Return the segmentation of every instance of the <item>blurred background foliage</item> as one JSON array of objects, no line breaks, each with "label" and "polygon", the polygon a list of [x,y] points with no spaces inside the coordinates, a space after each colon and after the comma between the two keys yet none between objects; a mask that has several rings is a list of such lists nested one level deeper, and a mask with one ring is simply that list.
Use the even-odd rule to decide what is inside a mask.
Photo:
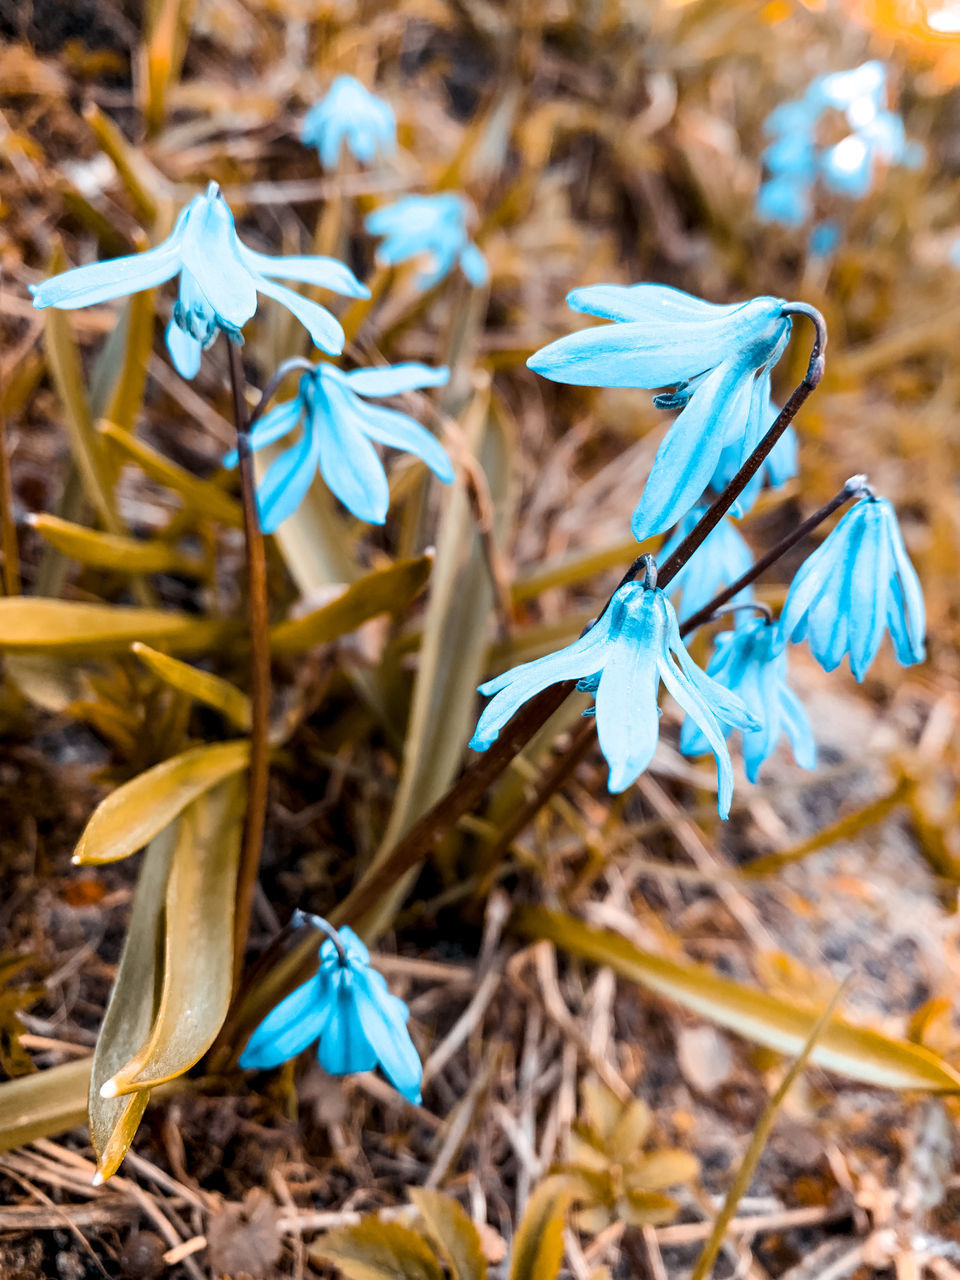
[{"label": "blurred background foliage", "polygon": [[[421,0],[412,3],[43,0],[0,7],[0,390],[12,505],[5,506],[0,695],[0,1070],[0,1140],[3,1195],[0,1261],[20,1275],[299,1274],[326,1258],[348,1275],[390,1254],[386,1275],[480,1275],[513,1245],[511,1276],[660,1274],[689,1267],[784,1065],[778,1054],[807,1052],[819,1067],[789,1094],[753,1187],[719,1265],[796,1279],[893,1265],[956,1274],[954,1103],[876,1089],[951,1090],[956,1080],[957,885],[960,878],[957,559],[960,276],[950,257],[960,232],[960,50],[927,5],[870,0],[861,3]],[[717,301],[768,293],[818,305],[831,328],[826,379],[799,418],[801,476],[753,508],[744,533],[759,552],[861,470],[894,502],[927,597],[930,661],[904,672],[885,649],[862,687],[797,655],[793,665],[821,747],[821,770],[806,776],[778,758],[753,789],[739,784],[730,824],[716,821],[712,775],[677,754],[675,710],[651,772],[613,801],[595,752],[522,829],[515,816],[581,708],[570,703],[481,803],[362,915],[388,979],[408,1001],[425,1066],[425,1107],[407,1107],[374,1079],[332,1084],[311,1060],[253,1080],[206,1057],[230,1002],[232,894],[248,720],[240,516],[234,477],[219,466],[233,439],[222,350],[214,347],[194,384],[178,379],[161,344],[169,291],[71,315],[33,312],[26,286],[65,266],[138,250],[168,233],[177,210],[211,179],[220,183],[248,243],[263,251],[336,253],[372,286],[372,301],[335,305],[348,335],[348,360],[449,363],[450,386],[406,405],[439,432],[458,469],[457,485],[443,491],[407,456],[391,459],[391,513],[383,530],[355,523],[318,484],[269,545],[275,679],[270,814],[249,959],[263,952],[296,905],[332,914],[460,773],[484,675],[570,641],[597,609],[635,552],[628,524],[665,421],[642,393],[555,387],[523,368],[531,351],[576,326],[564,294],[585,283],[662,281]],[[763,224],[754,214],[767,114],[823,73],[882,58],[908,134],[927,148],[923,167],[879,170],[831,256],[811,256],[807,234]],[[413,269],[378,266],[362,217],[402,191],[463,190],[472,200],[491,285],[475,292],[456,274],[422,295]],[[356,75],[395,106],[401,151],[391,164],[326,173],[297,139],[301,116],[340,71]],[[252,388],[306,341],[287,313],[267,303],[246,330],[245,369]],[[114,1168],[157,1088],[125,1170],[94,1198],[85,1131],[48,1141],[84,1119],[94,1045],[93,1085],[121,1070],[134,1090],[90,1116],[100,1170]],[[843,1023],[817,1030],[815,1010],[850,973]],[[805,334],[792,347],[780,396],[801,376],[808,352]],[[773,572],[759,594],[776,605],[798,560]],[[302,1233],[333,1230],[306,1254]],[[446,1189],[468,1207],[412,1190]],[[355,1213],[389,1207],[386,1224]]]}]

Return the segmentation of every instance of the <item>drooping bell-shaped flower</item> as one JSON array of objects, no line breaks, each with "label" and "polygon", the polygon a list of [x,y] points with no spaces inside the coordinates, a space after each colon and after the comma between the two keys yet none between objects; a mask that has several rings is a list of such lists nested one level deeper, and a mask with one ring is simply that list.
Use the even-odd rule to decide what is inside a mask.
[{"label": "drooping bell-shaped flower", "polygon": [[318,1057],[322,1068],[333,1076],[373,1070],[378,1064],[396,1089],[412,1103],[419,1103],[423,1068],[406,1026],[410,1013],[405,1003],[390,992],[383,976],[370,966],[369,950],[349,927],[340,929],[336,941],[330,936],[320,945],[320,971],[279,1003],[255,1029],[238,1061],[241,1068],[269,1069],[291,1059],[319,1038]]},{"label": "drooping bell-shaped flower", "polygon": [[[753,563],[752,553],[731,519],[725,516],[670,581],[667,590],[671,598],[682,592],[682,604],[678,615],[683,619],[690,617],[708,603],[721,591],[749,570]],[[672,536],[658,553],[659,560],[664,563],[697,525],[707,508],[699,506],[692,509],[680,523]],[[753,599],[752,587],[746,586],[733,599],[733,603],[745,603]]]},{"label": "drooping bell-shaped flower", "polygon": [[396,150],[396,120],[390,104],[372,93],[357,79],[349,75],[340,75],[333,82],[326,95],[311,107],[303,121],[300,140],[307,146],[315,147],[324,169],[336,169],[343,143],[361,164],[370,165],[376,160],[392,156]]},{"label": "drooping bell-shaped flower", "polygon": [[755,722],[739,698],[706,676],[690,659],[679,633],[676,613],[660,588],[633,581],[619,588],[598,621],[577,641],[556,653],[519,666],[479,687],[482,694],[493,698],[482,713],[470,745],[476,750],[487,750],[523,703],[554,683],[577,679],[579,688],[594,693],[599,745],[609,766],[609,791],[622,792],[648,767],[657,745],[659,734],[658,692],[661,681],[683,710],[701,727],[717,760],[719,789],[718,806],[720,817],[727,818],[732,797],[733,775],[722,724],[754,728]]},{"label": "drooping bell-shaped flower", "polygon": [[613,324],[590,328],[558,339],[527,360],[530,368],[554,381],[579,385],[652,388],[673,385],[677,390],[655,400],[659,407],[682,409],[662,442],[631,524],[638,541],[665,530],[684,516],[707,489],[725,445],[739,438],[743,441],[742,462],[751,452],[745,442],[753,437],[752,421],[759,419],[768,389],[757,376],[768,371],[781,357],[792,327],[784,300],[767,296],[732,305],[714,305],[667,286],[642,284],[634,286],[599,285],[573,291],[566,300],[573,309],[613,320]]},{"label": "drooping bell-shaped flower", "polygon": [[182,376],[194,377],[199,367],[201,353],[222,329],[233,341],[240,341],[242,327],[256,312],[259,292],[283,304],[300,320],[317,346],[333,355],[341,352],[344,338],[340,324],[325,308],[277,282],[275,278],[293,279],[353,297],[368,297],[369,291],[342,262],[323,256],[268,256],[249,249],[237,236],[233,216],[216,183],[211,181],[205,194],[196,196],[179,214],[171,235],[157,247],[144,252],[72,269],[31,288],[35,308],[53,307],[68,310],[104,302],[153,287],[179,275],[179,294],[166,335],[171,355]]},{"label": "drooping bell-shaped flower", "polygon": [[365,227],[370,234],[385,237],[377,250],[377,257],[389,264],[396,264],[424,254],[432,259],[432,268],[419,276],[417,282],[421,289],[430,288],[446,276],[458,262],[469,283],[479,288],[489,279],[486,259],[467,233],[469,205],[463,196],[450,191],[429,195],[407,195],[392,204],[376,210],[367,217]]},{"label": "drooping bell-shaped flower", "polygon": [[[770,397],[770,374],[768,370],[759,376],[755,385],[746,431],[735,432],[722,449],[709,487],[718,494],[733,480],[743,461],[757,446],[776,419],[780,411]],[[765,460],[730,508],[730,514],[738,519],[752,508],[766,481],[773,488],[777,488],[798,473],[798,443],[794,428],[790,425],[782,434]]]},{"label": "drooping bell-shaped flower", "polygon": [[[453,481],[454,473],[448,456],[436,438],[412,418],[395,410],[367,403],[366,397],[390,396],[420,388],[442,386],[448,381],[448,369],[413,363],[344,371],[324,362],[302,376],[296,399],[277,405],[254,425],[249,440],[254,451],[280,440],[302,425],[300,438],[272,462],[256,495],[262,529],[269,534],[297,509],[319,469],[329,488],[358,519],[383,524],[389,504],[389,489],[386,474],[372,441],[415,454],[445,483]],[[236,466],[236,451],[225,457],[225,466]]]},{"label": "drooping bell-shaped flower", "polygon": [[905,666],[925,659],[925,610],[920,583],[905,550],[894,510],[890,502],[867,493],[838,523],[822,544],[809,556],[793,580],[779,621],[783,638],[797,643],[806,638],[813,654],[827,671],[835,669],[847,653],[855,679],[862,680],[877,653],[885,630],[889,630],[897,658]]},{"label": "drooping bell-shaped flower", "polygon": [[[782,732],[788,736],[797,764],[810,770],[816,765],[816,747],[808,717],[796,694],[787,686],[787,656],[778,625],[761,616],[740,623],[735,629],[718,634],[707,670],[709,676],[738,695],[756,721],[757,728],[742,730],[744,764],[749,781],[755,782],[761,765],[773,753]],[[680,743],[682,753],[693,756],[705,753],[712,748],[698,725],[688,717],[683,726]]]}]

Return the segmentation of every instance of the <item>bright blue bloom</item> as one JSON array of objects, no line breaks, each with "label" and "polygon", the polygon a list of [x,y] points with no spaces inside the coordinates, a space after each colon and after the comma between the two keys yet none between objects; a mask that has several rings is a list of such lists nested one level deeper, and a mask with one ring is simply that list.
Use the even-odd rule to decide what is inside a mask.
[{"label": "bright blue bloom", "polygon": [[815,106],[832,107],[845,112],[852,127],[859,128],[870,122],[884,105],[886,96],[886,69],[883,63],[872,59],[856,68],[827,74],[813,79],[807,91],[807,101]]},{"label": "bright blue bloom", "polygon": [[364,85],[352,76],[340,75],[333,82],[327,94],[308,111],[302,125],[301,140],[305,145],[315,147],[325,169],[333,169],[337,166],[343,142],[360,163],[369,165],[379,158],[391,156],[396,152],[396,123],[394,113],[390,105],[367,90]]},{"label": "bright blue bloom", "polygon": [[826,670],[833,671],[847,652],[854,677],[861,681],[877,652],[885,629],[889,629],[898,661],[905,666],[925,659],[925,609],[920,585],[904,546],[892,505],[886,500],[866,495],[843,517],[819,548],[805,561],[792,583],[780,619],[783,638],[798,642],[807,637],[812,653]]},{"label": "bright blue bloom", "polygon": [[852,199],[861,199],[867,195],[872,184],[873,172],[873,153],[861,134],[850,134],[824,153],[821,163],[821,168],[825,185],[834,192]]},{"label": "bright blue bloom", "polygon": [[[761,373],[753,387],[750,412],[745,430],[733,426],[719,457],[710,484],[711,489],[719,493],[726,487],[775,421],[780,411],[771,398],[771,377],[769,368]],[[774,488],[778,488],[798,472],[798,441],[793,427],[789,426],[780,437],[771,452],[742,491],[730,510],[732,516],[739,518],[752,508],[766,480]]]},{"label": "bright blue bloom", "polygon": [[382,975],[370,967],[368,949],[348,926],[339,930],[342,958],[333,939],[328,937],[319,948],[320,971],[280,1002],[255,1029],[238,1062],[242,1068],[269,1069],[289,1060],[319,1038],[319,1064],[332,1076],[373,1070],[378,1064],[396,1089],[412,1103],[419,1103],[422,1067],[406,1026],[410,1014],[406,1004],[390,992]]},{"label": "bright blue bloom", "polygon": [[817,173],[816,145],[812,133],[810,135],[800,134],[792,134],[779,137],[764,150],[761,159],[771,174],[790,178],[796,181],[813,182]]},{"label": "bright blue bloom", "polygon": [[599,744],[609,766],[608,788],[614,793],[623,791],[648,767],[659,737],[658,691],[661,680],[680,707],[700,725],[717,759],[720,817],[727,818],[732,795],[733,773],[720,722],[747,728],[756,724],[739,699],[710,679],[692,662],[680,636],[676,614],[662,590],[633,581],[618,589],[598,621],[574,643],[556,653],[519,666],[479,687],[482,695],[495,695],[482,713],[470,746],[477,751],[487,750],[523,703],[553,683],[576,679],[581,690],[594,693]]},{"label": "bright blue bloom", "polygon": [[303,323],[317,346],[334,355],[342,350],[344,335],[339,322],[323,307],[275,281],[273,277],[292,279],[326,288],[353,297],[368,297],[369,292],[345,265],[335,259],[319,256],[270,257],[249,249],[237,237],[233,215],[213,181],[205,194],[195,197],[181,212],[170,236],[158,246],[144,252],[66,271],[32,288],[36,308],[52,307],[69,310],[92,305],[151,288],[179,275],[179,294],[167,332],[168,347],[177,369],[187,378],[196,375],[201,353],[222,329],[233,341],[241,341],[241,328],[256,312],[258,291],[282,303]]},{"label": "bright blue bloom", "polygon": [[488,279],[487,260],[468,236],[467,225],[469,205],[463,196],[448,191],[432,195],[408,195],[390,205],[376,210],[366,218],[366,230],[373,235],[386,237],[376,253],[387,264],[396,264],[422,254],[430,254],[433,260],[433,268],[417,277],[420,288],[427,289],[442,280],[458,262],[470,284],[481,287]]},{"label": "bright blue bloom", "polygon": [[[455,472],[443,448],[432,434],[405,413],[368,403],[360,397],[394,395],[420,388],[445,385],[449,375],[447,368],[408,363],[344,372],[331,364],[320,364],[301,378],[298,397],[273,408],[256,423],[249,438],[254,451],[282,439],[302,423],[302,436],[272,463],[259,487],[257,497],[261,526],[267,533],[272,532],[297,509],[319,468],[329,488],[358,519],[383,524],[389,504],[389,488],[384,468],[371,441],[416,454],[445,483],[452,482]],[[225,457],[225,466],[236,466],[236,451]]]},{"label": "bright blue bloom", "polygon": [[[749,547],[737,530],[732,520],[725,516],[673,578],[666,589],[671,597],[682,591],[682,607],[679,612],[682,618],[690,617],[708,603],[721,591],[752,567],[753,557]],[[707,509],[699,506],[692,509],[679,524],[671,538],[658,552],[658,558],[663,564],[695,527]],[[732,599],[737,603],[747,602],[753,599],[752,587],[747,586]]]},{"label": "bright blue bloom", "polygon": [[[772,754],[783,730],[788,735],[797,764],[810,770],[816,765],[816,747],[808,718],[802,704],[786,682],[787,668],[786,651],[777,626],[761,616],[753,618],[717,636],[714,651],[706,671],[709,676],[738,695],[759,726],[742,732],[744,763],[749,781],[755,782],[761,765]],[[680,745],[682,753],[692,756],[703,754],[711,747],[694,720],[686,719],[681,734]]]},{"label": "bright blue bloom", "polygon": [[572,309],[611,319],[617,323],[583,330],[559,339],[532,355],[527,366],[554,381],[579,385],[652,388],[673,384],[677,390],[654,400],[658,407],[682,409],[657,451],[655,462],[631,524],[638,541],[667,529],[685,515],[707,488],[725,445],[737,439],[742,441],[741,462],[752,452],[755,427],[769,398],[769,383],[763,377],[782,355],[792,327],[782,299],[761,297],[746,303],[715,305],[664,285],[641,284],[633,286],[599,285],[573,291],[566,299]]},{"label": "bright blue bloom", "polygon": [[812,195],[811,184],[805,179],[781,174],[762,183],[758,191],[756,206],[757,215],[764,221],[773,222],[794,229],[802,227],[810,216],[812,205]]}]

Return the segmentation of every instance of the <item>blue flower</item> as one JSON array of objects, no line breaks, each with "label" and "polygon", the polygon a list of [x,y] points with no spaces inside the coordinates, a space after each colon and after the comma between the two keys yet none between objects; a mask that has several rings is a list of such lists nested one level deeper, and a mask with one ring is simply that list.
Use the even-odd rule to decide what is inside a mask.
[{"label": "blue flower", "polygon": [[460,194],[448,192],[431,195],[409,195],[370,214],[365,221],[366,230],[373,235],[386,237],[378,249],[378,257],[388,264],[396,264],[422,254],[430,254],[433,260],[433,268],[417,278],[422,290],[431,287],[445,277],[458,262],[468,281],[478,288],[489,279],[486,260],[467,234],[468,203]]},{"label": "blue flower", "polygon": [[[810,770],[816,765],[816,747],[807,715],[800,701],[786,683],[787,659],[779,627],[762,616],[743,621],[733,630],[717,635],[714,652],[706,670],[709,676],[738,695],[757,722],[757,728],[744,730],[742,735],[744,763],[749,780],[755,783],[760,766],[774,751],[782,731],[788,735],[797,764]],[[681,732],[680,747],[685,755],[701,755],[711,746],[693,719],[686,719]]]},{"label": "blue flower", "polygon": [[774,222],[793,229],[801,228],[808,219],[812,210],[811,195],[811,185],[804,179],[784,174],[780,174],[762,183],[758,191],[756,207],[757,214],[763,221]]},{"label": "blue flower", "polygon": [[609,767],[608,790],[621,793],[648,767],[659,739],[658,689],[661,681],[683,710],[700,725],[717,759],[720,817],[727,818],[732,797],[733,773],[720,722],[743,728],[756,725],[740,699],[706,676],[691,660],[680,636],[676,613],[661,589],[632,581],[617,590],[605,612],[584,636],[558,652],[519,666],[479,687],[482,694],[494,697],[483,711],[470,745],[477,751],[487,750],[522,704],[553,683],[577,679],[581,690],[594,693],[599,744]]},{"label": "blue flower", "polygon": [[[454,471],[445,451],[433,435],[405,413],[366,403],[361,397],[393,395],[420,388],[445,385],[449,376],[447,368],[430,368],[417,362],[344,372],[330,364],[321,364],[301,378],[298,397],[275,407],[256,423],[249,438],[254,451],[282,439],[302,423],[302,436],[272,463],[256,493],[262,529],[272,532],[297,509],[319,468],[329,488],[358,519],[383,524],[389,504],[389,487],[384,469],[371,440],[416,454],[445,484],[453,481]],[[236,466],[236,451],[225,457],[225,466]]]},{"label": "blue flower", "polygon": [[166,337],[174,363],[185,378],[196,375],[201,353],[222,329],[233,341],[241,341],[241,328],[256,312],[258,292],[282,303],[303,323],[317,346],[334,355],[341,352],[344,338],[341,326],[325,308],[275,281],[273,277],[293,279],[355,297],[368,297],[369,292],[345,265],[334,259],[320,256],[269,257],[249,249],[238,239],[232,214],[216,183],[210,182],[206,194],[195,197],[181,212],[169,237],[158,246],[144,252],[70,270],[31,288],[35,308],[71,309],[96,304],[153,287],[180,275],[179,294]]},{"label": "blue flower", "polygon": [[811,257],[828,258],[835,250],[840,240],[840,229],[837,223],[831,220],[820,223],[813,227],[809,235],[808,247]]},{"label": "blue flower", "polygon": [[852,127],[858,128],[870,122],[883,106],[886,95],[886,67],[878,60],[872,60],[852,69],[830,73],[817,77],[812,81],[807,91],[807,102],[818,107],[831,107],[845,112]]},{"label": "blue flower", "polygon": [[579,385],[652,388],[674,384],[676,391],[656,398],[657,407],[682,409],[657,451],[653,468],[631,523],[638,541],[667,529],[689,511],[708,486],[725,445],[738,438],[742,440],[741,462],[749,455],[759,420],[769,400],[769,383],[756,375],[768,373],[785,348],[792,327],[782,299],[764,296],[746,303],[718,306],[666,286],[643,284],[630,287],[599,285],[573,291],[566,299],[572,309],[609,318],[617,323],[576,332],[547,345],[528,360],[529,367],[554,381]]},{"label": "blue flower", "polygon": [[[748,456],[752,453],[781,412],[770,396],[770,374],[768,369],[759,376],[755,385],[746,430],[737,429],[735,425],[719,456],[709,487],[718,494],[730,483]],[[782,434],[767,457],[729,510],[732,516],[739,518],[752,508],[766,480],[772,488],[778,488],[798,473],[798,444],[795,429],[791,425]]]},{"label": "blue flower", "polygon": [[320,945],[320,971],[279,1003],[256,1028],[238,1061],[241,1067],[267,1070],[293,1057],[319,1038],[319,1063],[331,1076],[373,1070],[378,1064],[396,1089],[412,1103],[420,1103],[421,1063],[407,1029],[409,1011],[404,1002],[390,992],[382,975],[370,967],[368,949],[348,926],[339,931],[340,948],[331,936]]},{"label": "blue flower", "polygon": [[868,493],[843,517],[818,549],[807,559],[792,582],[780,619],[783,638],[798,642],[807,637],[812,653],[827,671],[834,670],[847,652],[855,679],[862,680],[878,650],[885,629],[889,629],[898,661],[905,666],[925,659],[925,612],[921,587],[905,549],[892,504]]},{"label": "blue flower", "polygon": [[[690,617],[708,603],[724,588],[733,582],[752,567],[753,559],[750,549],[730,519],[726,515],[671,580],[667,589],[670,596],[682,591],[681,617]],[[698,506],[692,509],[677,527],[671,538],[658,552],[660,562],[666,561],[698,523],[707,508]],[[739,604],[753,599],[752,587],[747,586],[732,599]]]},{"label": "blue flower", "polygon": [[360,163],[369,165],[377,159],[393,155],[396,150],[396,120],[390,105],[367,90],[364,85],[352,76],[340,75],[335,79],[326,95],[309,110],[303,121],[301,139],[304,144],[316,148],[324,168],[333,169],[337,166],[343,142]]}]

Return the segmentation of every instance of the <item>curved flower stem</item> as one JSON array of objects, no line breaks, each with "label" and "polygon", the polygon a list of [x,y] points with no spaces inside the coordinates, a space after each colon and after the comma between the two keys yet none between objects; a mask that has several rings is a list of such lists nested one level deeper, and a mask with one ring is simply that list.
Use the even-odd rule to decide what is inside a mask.
[{"label": "curved flower stem", "polygon": [[866,487],[865,476],[858,475],[850,478],[836,495],[778,542],[774,547],[758,560],[739,578],[728,586],[706,605],[681,623],[680,628],[681,635],[685,636],[714,618],[719,610],[745,587],[753,582],[767,569],[795,545],[801,541],[846,502],[864,492]]},{"label": "curved flower stem", "polygon": [[338,931],[321,916],[297,908],[294,912],[290,922],[291,928],[297,929],[306,925],[316,929],[323,933],[334,945],[341,967],[348,967],[348,961],[346,951]]},{"label": "curved flower stem", "polygon": [[245,951],[265,825],[269,766],[270,649],[265,549],[257,511],[253,459],[249,437],[250,424],[244,395],[242,366],[238,346],[228,339],[227,345],[236,431],[248,581],[248,617],[251,647],[251,745],[247,800],[238,873],[234,927],[234,987],[238,984]]},{"label": "curved flower stem", "polygon": [[317,366],[304,357],[291,357],[279,365],[264,387],[259,400],[249,417],[247,428],[248,433],[261,416],[286,376],[297,369],[306,372],[313,372]]}]

